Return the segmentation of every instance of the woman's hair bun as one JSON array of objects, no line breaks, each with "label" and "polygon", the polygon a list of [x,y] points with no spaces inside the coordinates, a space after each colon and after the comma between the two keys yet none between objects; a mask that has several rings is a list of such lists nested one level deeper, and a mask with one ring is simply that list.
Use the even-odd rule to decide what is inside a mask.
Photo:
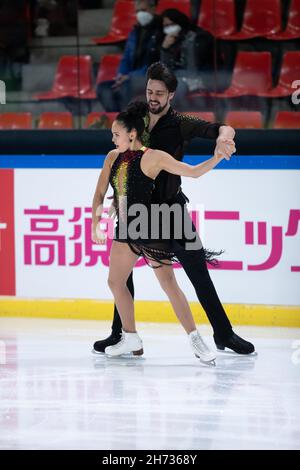
[{"label": "woman's hair bun", "polygon": [[147,103],[140,101],[134,101],[136,102],[131,102],[128,106],[127,111],[128,115],[133,115],[131,116],[137,117],[144,118],[148,112],[149,108]]},{"label": "woman's hair bun", "polygon": [[148,112],[148,107],[147,103],[139,101],[135,101],[130,103],[125,111],[122,112],[117,115],[116,120],[122,123],[129,133],[132,129],[136,129],[138,138],[142,140],[143,133],[145,129],[145,125],[144,118]]}]

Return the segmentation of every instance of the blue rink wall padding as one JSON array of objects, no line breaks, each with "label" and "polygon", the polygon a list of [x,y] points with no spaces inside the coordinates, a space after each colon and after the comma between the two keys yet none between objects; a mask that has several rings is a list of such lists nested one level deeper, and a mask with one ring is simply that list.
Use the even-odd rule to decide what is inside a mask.
[{"label": "blue rink wall padding", "polygon": [[[105,157],[103,154],[95,155],[42,155],[0,155],[0,168],[25,168],[62,168],[102,168]],[[215,169],[228,170],[237,170],[248,169],[256,170],[260,169],[265,170],[300,170],[300,155],[241,155],[243,156],[234,155],[230,161],[222,160]],[[183,161],[192,165],[200,163],[210,158],[213,155],[186,155]]]}]

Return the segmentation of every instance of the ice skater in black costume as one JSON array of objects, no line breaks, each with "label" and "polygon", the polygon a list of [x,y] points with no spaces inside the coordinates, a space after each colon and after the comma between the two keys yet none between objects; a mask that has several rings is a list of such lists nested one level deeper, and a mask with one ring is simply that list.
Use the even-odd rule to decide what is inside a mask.
[{"label": "ice skater in black costume", "polygon": [[[161,63],[155,63],[150,66],[147,73],[147,81],[146,94],[149,107],[149,112],[145,119],[146,126],[142,139],[143,144],[153,149],[162,150],[172,155],[176,160],[181,161],[183,157],[184,144],[196,137],[212,139],[216,140],[215,154],[220,154],[226,157],[230,156],[234,147],[234,131],[231,127],[215,123],[210,123],[193,117],[180,114],[173,110],[170,103],[175,93],[177,85],[177,80],[174,74],[165,66]],[[183,238],[181,245],[182,249],[177,251],[176,255],[194,287],[198,298],[213,328],[215,344],[219,350],[230,349],[240,354],[251,354],[254,350],[254,345],[234,333],[231,324],[221,303],[207,269],[205,254],[201,241],[190,218],[190,229],[194,232],[198,245],[196,250],[186,249],[186,240]],[[188,200],[181,190],[181,178],[162,170],[155,182],[155,188],[152,195],[152,202],[171,205],[175,203],[181,203],[186,213],[186,204]],[[118,343],[122,333],[122,325],[116,304],[115,308],[111,334],[108,338],[94,342],[94,352],[104,353],[106,347]],[[128,278],[127,286],[133,298],[134,296],[133,276],[131,272]],[[96,192],[93,204],[98,204]]]}]

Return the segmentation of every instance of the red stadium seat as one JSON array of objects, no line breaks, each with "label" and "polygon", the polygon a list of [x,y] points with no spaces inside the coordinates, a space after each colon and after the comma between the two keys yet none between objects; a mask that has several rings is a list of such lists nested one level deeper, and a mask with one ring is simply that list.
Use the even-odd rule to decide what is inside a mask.
[{"label": "red stadium seat", "polygon": [[281,30],[281,5],[280,0],[248,0],[245,8],[242,27],[240,31],[232,34],[226,38],[233,40],[241,40],[259,37],[264,37],[269,36],[278,32]]},{"label": "red stadium seat", "polygon": [[221,38],[225,38],[235,33],[236,33],[236,26],[235,5],[234,0],[216,0],[213,2],[210,0],[202,0],[200,14],[198,20],[198,26],[208,31],[216,37]]},{"label": "red stadium seat", "polygon": [[233,72],[232,81],[230,87],[225,91],[218,93],[211,93],[211,96],[222,97],[235,97],[249,95],[257,96],[261,93],[266,92],[272,88],[272,81],[271,64],[272,60],[270,52],[239,52],[236,61]]},{"label": "red stadium seat", "polygon": [[113,80],[116,77],[118,69],[120,63],[122,58],[122,54],[108,54],[103,56],[102,57],[99,64],[99,65],[96,83],[97,84],[101,82]]},{"label": "red stadium seat", "polygon": [[32,116],[30,112],[18,113],[9,112],[7,113],[0,114],[0,129],[12,130],[15,129],[32,129]]},{"label": "red stadium seat", "polygon": [[300,51],[289,51],[284,54],[283,61],[281,68],[280,75],[278,83],[276,87],[267,91],[259,92],[259,96],[270,97],[280,97],[289,96],[293,94],[296,89],[292,87],[293,82],[300,79]]},{"label": "red stadium seat", "polygon": [[300,0],[292,0],[289,11],[288,19],[286,28],[284,31],[280,31],[267,37],[268,39],[277,40],[286,40],[300,38]]},{"label": "red stadium seat", "polygon": [[107,128],[110,129],[112,124],[114,120],[118,114],[117,112],[93,112],[88,114],[84,127],[87,128],[94,124],[102,118],[100,117],[107,117]]},{"label": "red stadium seat", "polygon": [[215,120],[215,116],[213,112],[184,112],[181,114],[183,114],[199,118],[200,119],[210,122],[214,122]]},{"label": "red stadium seat", "polygon": [[71,129],[73,128],[73,124],[72,115],[70,112],[45,112],[41,114],[38,126],[39,129]]},{"label": "red stadium seat", "polygon": [[129,34],[136,22],[135,6],[133,0],[116,0],[114,7],[112,19],[111,28],[109,32],[106,36],[98,38],[93,38],[93,41],[97,44],[107,44],[120,42],[126,40]]},{"label": "red stadium seat", "polygon": [[234,128],[254,129],[258,129],[263,127],[263,120],[262,113],[258,111],[231,111],[226,114],[225,120],[225,124],[232,126]]},{"label": "red stadium seat", "polygon": [[300,129],[300,111],[297,112],[281,111],[276,114],[273,127],[276,129]]},{"label": "red stadium seat", "polygon": [[35,95],[38,100],[48,100],[57,99],[65,97],[73,97],[83,99],[92,99],[97,97],[92,87],[92,61],[91,56],[85,55],[83,56],[62,56],[59,61],[53,85],[52,90]]},{"label": "red stadium seat", "polygon": [[187,15],[190,19],[191,13],[190,0],[159,0],[156,10],[157,14],[161,14],[164,10],[169,9],[176,9]]}]

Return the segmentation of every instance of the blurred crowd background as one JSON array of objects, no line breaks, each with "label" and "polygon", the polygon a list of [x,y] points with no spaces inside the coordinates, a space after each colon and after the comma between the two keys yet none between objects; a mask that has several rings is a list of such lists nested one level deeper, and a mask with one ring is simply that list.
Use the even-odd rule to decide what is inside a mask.
[{"label": "blurred crowd background", "polygon": [[0,129],[56,129],[109,128],[116,113],[125,108],[130,100],[144,97],[146,68],[153,62],[162,61],[175,71],[179,84],[173,106],[177,110],[198,115],[207,120],[217,120],[241,128],[300,128],[300,93],[296,93],[300,86],[300,0],[46,0],[0,0],[0,79],[6,95],[1,94],[0,115]]}]

